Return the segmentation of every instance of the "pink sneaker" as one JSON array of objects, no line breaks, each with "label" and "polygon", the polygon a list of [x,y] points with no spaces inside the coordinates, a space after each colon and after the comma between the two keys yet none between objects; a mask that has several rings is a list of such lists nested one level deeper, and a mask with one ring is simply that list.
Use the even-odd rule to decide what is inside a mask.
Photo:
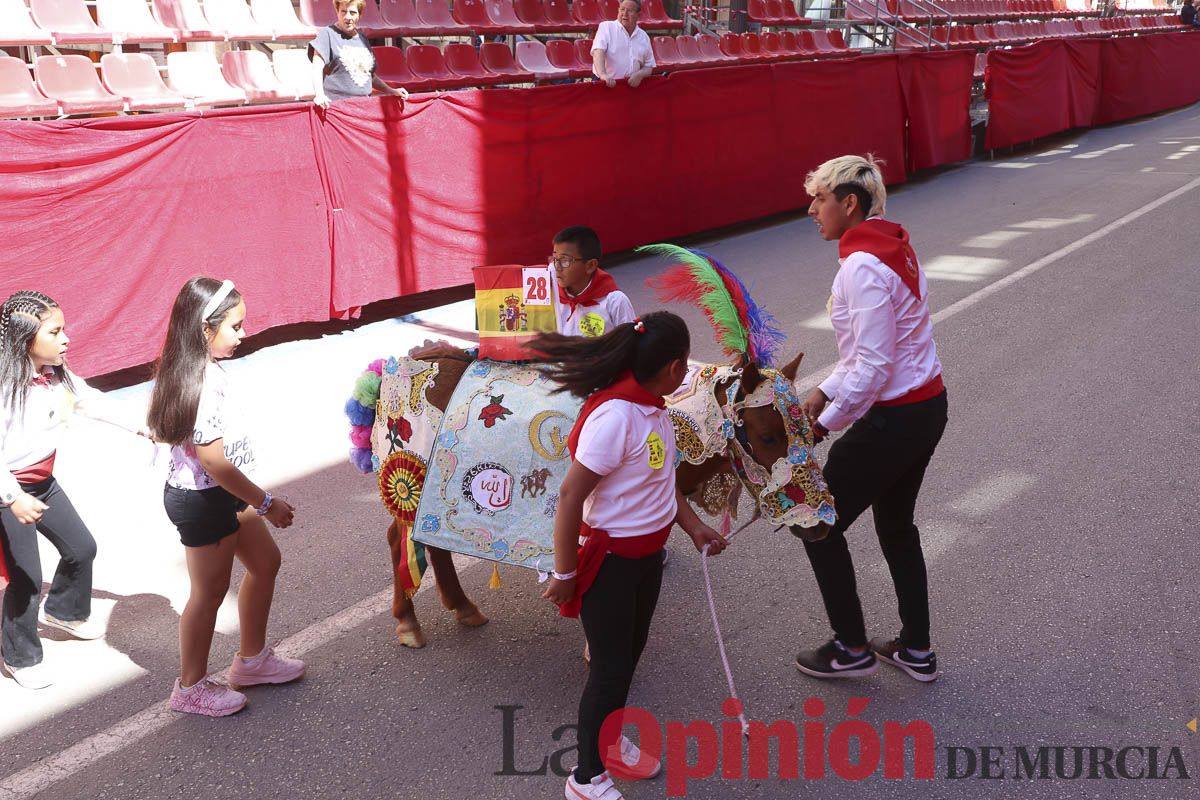
[{"label": "pink sneaker", "polygon": [[246,696],[215,682],[208,675],[190,688],[182,689],[180,681],[176,679],[169,701],[170,708],[178,712],[217,717],[227,716],[236,713],[245,707],[247,700]]},{"label": "pink sneaker", "polygon": [[261,653],[249,660],[236,655],[226,675],[231,685],[238,687],[245,687],[264,684],[283,684],[299,679],[305,674],[305,662],[276,655],[272,647],[265,647]]}]

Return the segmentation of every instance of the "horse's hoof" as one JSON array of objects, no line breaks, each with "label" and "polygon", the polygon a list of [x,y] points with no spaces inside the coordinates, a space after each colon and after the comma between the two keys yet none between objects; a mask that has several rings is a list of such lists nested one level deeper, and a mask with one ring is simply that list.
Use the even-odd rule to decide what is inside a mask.
[{"label": "horse's hoof", "polygon": [[468,606],[455,610],[455,616],[458,623],[468,627],[478,627],[488,623],[489,619],[475,605],[471,604]]},{"label": "horse's hoof", "polygon": [[396,634],[399,643],[403,646],[415,649],[420,649],[426,647],[426,640],[422,630],[419,626],[412,629],[407,629],[397,625]]},{"label": "horse's hoof", "polygon": [[789,528],[790,532],[798,538],[806,542],[819,542],[825,540],[831,531],[831,527],[828,523],[820,522],[816,526],[805,528],[806,527],[793,526]]}]

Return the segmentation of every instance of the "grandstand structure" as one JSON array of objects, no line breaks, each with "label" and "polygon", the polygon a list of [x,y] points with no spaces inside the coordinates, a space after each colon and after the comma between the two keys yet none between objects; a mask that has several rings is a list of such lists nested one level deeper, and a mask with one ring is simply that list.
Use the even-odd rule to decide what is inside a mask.
[{"label": "grandstand structure", "polygon": [[[336,16],[329,0],[159,0],[0,0],[0,118],[31,118],[132,113],[308,100],[314,95],[305,44]],[[976,80],[984,80],[987,52],[1046,40],[1147,35],[1181,29],[1178,13],[1163,0],[1120,0],[1096,7],[1091,0],[802,0],[733,0],[684,0],[669,13],[662,0],[644,0],[640,25],[650,33],[660,73],[758,63],[845,58],[878,51],[974,50]],[[367,0],[360,27],[375,47],[379,76],[414,93],[590,79],[590,38],[601,21],[615,18],[617,0]]]}]

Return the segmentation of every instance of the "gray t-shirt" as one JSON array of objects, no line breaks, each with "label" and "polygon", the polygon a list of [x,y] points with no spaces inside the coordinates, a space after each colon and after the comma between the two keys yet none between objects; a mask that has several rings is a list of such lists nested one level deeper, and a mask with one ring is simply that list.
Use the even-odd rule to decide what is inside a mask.
[{"label": "gray t-shirt", "polygon": [[325,94],[332,100],[337,100],[370,95],[376,63],[368,41],[360,31],[348,37],[332,24],[320,29],[310,46],[326,63],[323,85]]}]

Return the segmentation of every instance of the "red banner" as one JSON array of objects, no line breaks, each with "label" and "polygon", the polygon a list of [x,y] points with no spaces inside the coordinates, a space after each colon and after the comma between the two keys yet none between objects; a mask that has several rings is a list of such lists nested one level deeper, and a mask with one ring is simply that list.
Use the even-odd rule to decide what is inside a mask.
[{"label": "red banner", "polygon": [[648,80],[637,89],[590,83],[414,96],[405,107],[389,97],[338,102],[327,114],[303,105],[54,122],[0,122],[0,230],[6,257],[0,294],[31,287],[47,292],[63,305],[74,337],[72,364],[85,376],[151,361],[157,354],[176,288],[195,273],[234,280],[247,297],[249,330],[344,315],[369,302],[469,282],[477,264],[542,263],[555,230],[574,223],[595,226],[609,252],[803,207],[803,175],[832,155],[872,152],[884,159],[889,183],[904,181],[906,163],[923,167],[967,157],[968,66],[960,54],[919,54],[686,71]]},{"label": "red banner", "polygon": [[1200,62],[1200,35],[1189,33],[1168,33],[1128,37],[1074,41],[1054,40],[1008,50],[991,50],[988,55],[987,91],[989,102],[989,119],[986,144],[991,149],[1035,140],[1068,129],[1110,123],[1183,106],[1200,100],[1200,82],[1194,79],[1195,65]]}]

